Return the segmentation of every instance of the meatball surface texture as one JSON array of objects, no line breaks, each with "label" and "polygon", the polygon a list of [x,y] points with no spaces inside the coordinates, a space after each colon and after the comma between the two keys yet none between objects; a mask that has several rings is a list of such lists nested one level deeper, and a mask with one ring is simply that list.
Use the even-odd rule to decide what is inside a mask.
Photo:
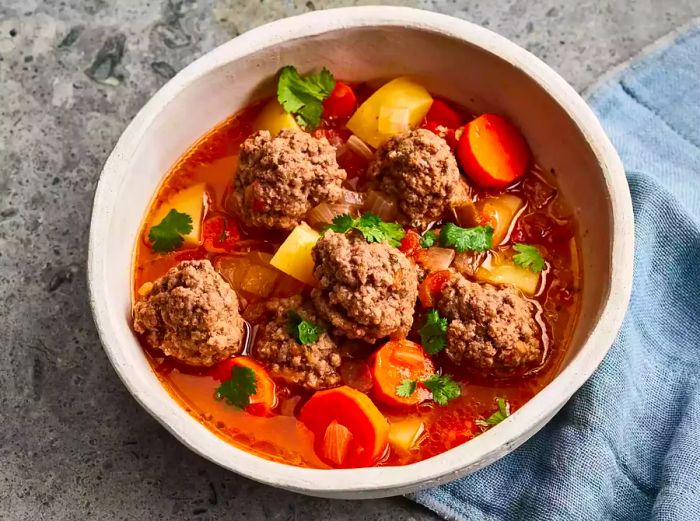
[{"label": "meatball surface texture", "polygon": [[442,289],[440,298],[437,306],[440,314],[448,319],[447,341],[446,354],[454,363],[467,365],[477,369],[506,374],[537,365],[542,360],[543,348],[539,334],[539,330],[534,318],[536,308],[512,287],[499,287],[471,282],[459,274],[454,274]]},{"label": "meatball surface texture", "polygon": [[313,289],[311,294],[314,305],[319,315],[332,325],[336,334],[373,343],[379,339],[395,333],[406,334],[412,325],[418,285],[415,265],[398,250],[384,243],[367,243],[364,238],[354,233],[340,234],[329,230],[319,240],[312,250],[315,267],[314,274],[319,286]]},{"label": "meatball surface texture", "polygon": [[262,228],[289,230],[300,223],[310,209],[322,202],[335,203],[342,199],[341,183],[346,177],[346,172],[337,165],[335,150],[325,138],[318,139],[300,130],[283,130],[274,138],[265,130],[256,133],[245,140],[241,147],[238,168],[230,201],[231,208],[247,226]]},{"label": "meatball surface texture", "polygon": [[289,333],[289,311],[296,312],[302,319],[307,320],[318,326],[323,325],[310,304],[303,302],[300,295],[286,299],[274,299],[266,303],[267,310],[272,318],[258,331],[252,356],[267,366],[272,373],[281,377],[288,381],[312,390],[324,389],[340,385],[342,379],[337,371],[341,364],[340,350],[334,341],[325,330],[313,344],[304,345],[300,343]]},{"label": "meatball surface texture", "polygon": [[207,260],[182,261],[153,283],[153,287],[144,298],[136,302],[133,307],[134,327],[135,331],[144,335],[151,346],[160,349],[166,354],[191,365],[200,366],[210,366],[227,357],[241,352],[244,333],[244,324],[239,312],[239,305],[236,293]]},{"label": "meatball surface texture", "polygon": [[459,196],[464,197],[464,185],[454,155],[445,140],[426,129],[417,129],[393,137],[380,147],[373,162],[369,165],[368,176],[374,179],[376,189],[397,200],[398,211],[397,220],[403,225],[417,228],[421,230],[426,228],[428,224],[441,218]]}]

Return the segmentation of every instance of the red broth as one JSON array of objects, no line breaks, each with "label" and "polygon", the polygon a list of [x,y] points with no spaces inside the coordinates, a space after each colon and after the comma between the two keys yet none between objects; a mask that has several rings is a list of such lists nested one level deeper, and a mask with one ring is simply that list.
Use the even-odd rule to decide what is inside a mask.
[{"label": "red broth", "polygon": [[[377,465],[404,465],[434,456],[469,440],[483,431],[475,420],[486,418],[497,410],[495,398],[504,398],[511,404],[511,411],[517,410],[553,379],[564,357],[579,309],[581,275],[575,223],[555,184],[553,173],[534,166],[517,184],[506,189],[528,202],[510,231],[512,241],[535,244],[544,249],[549,265],[542,288],[533,299],[539,310],[538,319],[543,327],[547,351],[546,362],[530,375],[513,378],[489,378],[476,376],[454,366],[442,355],[434,359],[435,365],[461,382],[462,396],[442,407],[428,401],[407,410],[396,410],[375,402],[390,422],[419,417],[425,428],[417,447],[408,452],[398,452],[390,447],[385,456]],[[294,416],[312,393],[278,382],[279,405],[276,416],[256,417],[214,398],[218,382],[208,375],[209,370],[187,366],[167,357],[143,340],[144,350],[154,370],[169,393],[194,417],[218,436],[240,448],[271,460],[304,467],[329,468],[313,451],[313,436]],[[206,251],[203,247],[164,254],[152,253],[146,238],[148,222],[160,205],[179,189],[201,182],[205,182],[211,199],[208,214],[217,212],[235,220],[227,211],[226,199],[236,170],[240,145],[252,131],[252,123],[263,105],[257,103],[224,121],[201,138],[172,167],[149,208],[134,254],[133,289],[136,300],[140,286],[163,275],[181,260],[206,258],[214,261],[219,254]],[[274,252],[286,235],[280,232],[248,231],[242,227],[238,249]],[[342,375],[360,389],[371,385],[367,365],[367,352],[353,352],[349,349],[344,353],[355,356],[350,363],[344,363]],[[320,133],[348,137],[343,122],[322,122]],[[362,165],[340,164],[349,171],[351,188],[361,188]],[[475,200],[498,192],[476,189]],[[250,306],[257,300],[249,295],[240,295]],[[366,88],[360,86],[358,93],[363,99]]]}]

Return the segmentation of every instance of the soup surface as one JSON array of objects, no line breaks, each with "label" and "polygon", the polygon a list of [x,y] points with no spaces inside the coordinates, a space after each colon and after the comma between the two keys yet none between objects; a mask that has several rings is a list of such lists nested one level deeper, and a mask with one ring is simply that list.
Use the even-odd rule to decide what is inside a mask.
[{"label": "soup surface", "polygon": [[533,163],[523,136],[501,116],[472,114],[448,100],[435,99],[411,79],[399,78],[378,89],[368,84],[346,84],[321,75],[299,76],[290,66],[282,71],[278,96],[251,105],[212,129],[180,157],[153,199],[135,249],[133,279],[135,327],[152,368],[173,397],[207,428],[237,447],[269,459],[293,465],[322,468],[408,464],[439,454],[494,427],[551,381],[563,360],[578,311],[581,276],[574,221],[551,173]]}]

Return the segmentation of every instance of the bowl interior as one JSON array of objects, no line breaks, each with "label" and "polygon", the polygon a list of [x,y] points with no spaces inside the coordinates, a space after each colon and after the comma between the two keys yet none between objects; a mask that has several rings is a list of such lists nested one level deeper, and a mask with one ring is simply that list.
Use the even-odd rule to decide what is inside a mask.
[{"label": "bowl interior", "polygon": [[[606,178],[589,139],[550,92],[561,88],[560,84],[547,85],[547,74],[536,81],[520,68],[520,59],[533,59],[529,55],[487,31],[461,21],[452,35],[429,26],[386,20],[354,27],[345,25],[320,34],[321,29],[299,29],[298,24],[270,25],[264,39],[258,34],[246,35],[222,46],[183,71],[151,100],[125,133],[106,166],[96,202],[91,242],[91,289],[96,318],[112,362],[136,398],[190,446],[202,454],[251,477],[299,491],[322,495],[350,497],[394,494],[437,483],[475,470],[521,443],[557,411],[572,392],[551,403],[541,403],[524,425],[509,434],[505,425],[469,443],[471,449],[457,448],[408,473],[395,469],[365,469],[361,471],[313,471],[266,462],[230,446],[206,430],[171,400],[152,372],[130,327],[130,298],[132,253],[144,212],[165,175],[182,153],[209,129],[251,101],[273,92],[273,76],[282,65],[293,64],[303,71],[328,66],[337,77],[348,80],[364,80],[410,74],[418,78],[431,92],[454,100],[477,112],[490,111],[504,114],[522,129],[540,165],[556,172],[560,188],[577,213],[585,279],[580,317],[563,370],[578,356],[594,328],[611,287],[612,226],[613,214]],[[501,59],[492,49],[506,44],[517,50]],[[479,40],[479,46],[461,39]]]}]

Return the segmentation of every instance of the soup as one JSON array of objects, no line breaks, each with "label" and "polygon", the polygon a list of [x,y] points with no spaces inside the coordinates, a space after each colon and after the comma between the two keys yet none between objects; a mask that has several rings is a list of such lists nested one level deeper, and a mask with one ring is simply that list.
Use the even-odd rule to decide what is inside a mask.
[{"label": "soup", "polygon": [[220,437],[242,449],[274,461],[306,467],[331,468],[410,464],[439,454],[496,426],[552,380],[565,354],[578,311],[581,278],[576,225],[551,173],[534,163],[524,136],[504,117],[494,114],[473,114],[449,100],[435,98],[412,78],[397,78],[381,85],[337,82],[328,70],[304,76],[287,66],[279,74],[277,96],[250,105],[217,126],[186,151],[169,172],[149,208],[135,249],[133,279],[134,324],[149,362],[167,390],[191,415]]}]

